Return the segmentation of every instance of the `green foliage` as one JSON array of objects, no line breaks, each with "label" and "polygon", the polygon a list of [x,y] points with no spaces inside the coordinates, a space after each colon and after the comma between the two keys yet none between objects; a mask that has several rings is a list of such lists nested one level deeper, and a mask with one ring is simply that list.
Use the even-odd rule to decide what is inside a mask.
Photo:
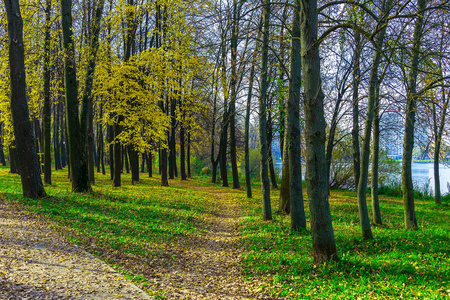
[{"label": "green foliage", "polygon": [[204,162],[198,157],[196,156],[191,156],[191,172],[197,175],[203,175],[202,172],[205,166]]},{"label": "green foliage", "polygon": [[[261,149],[257,148],[255,149],[251,149],[249,152],[249,156],[250,176],[252,178],[259,179],[260,177],[260,150]],[[245,157],[243,157],[240,164],[240,170],[242,174],[245,174]]]}]

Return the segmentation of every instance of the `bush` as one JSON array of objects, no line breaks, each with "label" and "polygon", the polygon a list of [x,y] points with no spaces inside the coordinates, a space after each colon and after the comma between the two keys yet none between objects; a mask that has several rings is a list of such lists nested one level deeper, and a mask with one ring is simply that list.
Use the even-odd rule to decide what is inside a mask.
[{"label": "bush", "polygon": [[196,156],[192,156],[191,159],[191,169],[193,173],[197,175],[201,175],[202,171],[204,167],[204,163],[201,159]]},{"label": "bush", "polygon": [[202,176],[211,174],[211,169],[208,167],[204,167],[203,169],[202,167],[201,174]]}]

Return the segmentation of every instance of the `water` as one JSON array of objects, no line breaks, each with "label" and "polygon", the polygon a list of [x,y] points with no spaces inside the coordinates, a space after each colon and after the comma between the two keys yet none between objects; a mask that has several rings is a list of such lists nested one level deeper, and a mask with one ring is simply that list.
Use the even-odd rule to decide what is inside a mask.
[{"label": "water", "polygon": [[[419,188],[423,188],[423,186],[429,183],[429,186],[433,192],[435,187],[434,180],[434,163],[412,163],[412,175],[415,186]],[[440,172],[439,170],[440,178],[440,189],[442,195],[446,194],[450,192],[448,189],[447,184],[448,182],[450,185],[450,167],[440,164],[439,166]],[[281,161],[277,161],[276,168],[279,168],[281,174],[282,165]],[[303,172],[305,171],[303,167]]]},{"label": "water", "polygon": [[[434,183],[434,167],[433,163],[412,163],[412,176],[414,182],[421,186],[429,182],[430,184],[430,188],[434,191],[435,186]],[[450,183],[450,167],[441,164],[439,165],[440,185],[441,195],[448,193],[449,191],[447,187],[447,183]]]}]

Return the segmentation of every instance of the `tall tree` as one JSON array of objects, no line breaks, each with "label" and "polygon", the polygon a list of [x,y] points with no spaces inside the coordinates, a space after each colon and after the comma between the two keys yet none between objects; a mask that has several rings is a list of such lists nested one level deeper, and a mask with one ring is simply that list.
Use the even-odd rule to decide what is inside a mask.
[{"label": "tall tree", "polygon": [[362,48],[361,37],[359,32],[355,31],[355,47],[353,57],[353,71],[352,73],[353,77],[352,90],[353,88],[352,99],[352,139],[353,161],[354,178],[355,184],[355,188],[357,191],[359,182],[360,174],[360,156],[359,133],[359,85],[361,81],[360,76],[361,73],[360,68],[360,59]]},{"label": "tall tree", "polygon": [[414,145],[414,131],[416,111],[416,102],[418,98],[416,93],[417,87],[417,81],[420,49],[423,30],[423,22],[425,9],[427,0],[417,0],[417,14],[414,29],[411,57],[411,68],[408,77],[406,118],[403,148],[402,171],[402,182],[404,213],[404,221],[406,229],[417,229],[417,221],[415,213],[414,198],[414,188],[412,178],[412,172],[411,168],[412,160],[412,153]]},{"label": "tall tree", "polygon": [[317,41],[318,15],[317,8],[317,0],[306,0],[301,2],[300,15],[301,56],[304,91],[305,133],[306,151],[305,155],[306,161],[306,185],[309,205],[314,262],[326,262],[331,259],[338,260],[337,250],[335,241],[330,209],[328,199],[328,184],[325,155],[325,145],[326,135],[325,130],[326,124],[324,116],[323,103],[324,96],[321,85],[320,69],[319,45]]},{"label": "tall tree", "polygon": [[231,91],[229,123],[230,129],[230,156],[232,171],[233,184],[233,188],[236,189],[240,188],[239,178],[238,173],[237,158],[236,139],[236,109],[237,87],[237,52],[239,32],[239,23],[241,7],[245,3],[242,1],[233,0],[233,9],[231,37],[231,43],[230,47],[231,53],[231,68],[230,89]]},{"label": "tall tree", "polygon": [[381,51],[385,37],[388,18],[388,13],[391,7],[392,0],[387,0],[383,2],[382,9],[380,13],[380,21],[382,25],[381,29],[376,36],[375,47],[369,81],[369,89],[367,115],[364,133],[361,159],[360,176],[357,193],[358,199],[358,205],[361,229],[363,238],[366,239],[373,239],[366,199],[366,193],[368,181],[370,152],[370,145],[374,115],[377,87],[379,83],[378,75],[378,71],[382,56],[382,51]]},{"label": "tall tree", "polygon": [[285,141],[288,145],[289,176],[290,213],[291,215],[291,230],[296,231],[306,228],[306,220],[303,201],[302,180],[301,157],[301,149],[300,140],[301,136],[300,119],[300,99],[301,77],[301,59],[300,52],[301,48],[300,33],[300,0],[294,0],[294,12],[292,33],[291,58],[291,74],[289,84],[289,97],[287,105],[287,125],[285,130],[286,136]]},{"label": "tall tree", "polygon": [[6,0],[4,1],[6,11],[8,27],[9,48],[10,81],[11,89],[10,104],[14,130],[16,147],[23,192],[23,197],[34,198],[38,198],[45,197],[46,195],[40,175],[39,165],[34,140],[27,102],[26,85],[26,78],[24,58],[23,23],[18,0]]},{"label": "tall tree", "polygon": [[88,170],[91,183],[95,184],[93,158],[94,154],[93,131],[93,100],[92,93],[93,79],[95,71],[98,48],[99,48],[99,42],[100,24],[105,0],[100,0],[97,4],[94,17],[92,24],[88,24],[93,27],[91,27],[88,55],[88,60],[86,70],[84,89],[82,99],[80,122],[83,146],[85,147],[88,155],[89,168]]},{"label": "tall tree", "polygon": [[44,44],[44,97],[43,118],[44,140],[44,182],[47,184],[51,184],[51,112],[50,89],[50,48],[50,36],[51,14],[51,0],[46,0],[45,13],[45,26],[44,33],[45,31]]},{"label": "tall tree", "polygon": [[267,105],[268,73],[268,60],[270,13],[270,0],[264,0],[263,11],[263,32],[262,30],[263,40],[262,48],[261,69],[259,108],[259,128],[260,144],[261,164],[260,168],[261,184],[262,198],[263,216],[263,220],[272,220],[272,216],[270,200],[270,183],[268,175],[268,156],[267,133],[267,117],[266,111]]},{"label": "tall tree", "polygon": [[63,37],[64,57],[64,72],[65,90],[66,106],[67,136],[69,144],[69,160],[71,175],[73,192],[87,192],[91,190],[88,172],[88,165],[86,151],[82,138],[78,105],[79,107],[77,80],[76,75],[75,50],[73,34],[72,13],[72,0],[61,0],[61,20]]}]

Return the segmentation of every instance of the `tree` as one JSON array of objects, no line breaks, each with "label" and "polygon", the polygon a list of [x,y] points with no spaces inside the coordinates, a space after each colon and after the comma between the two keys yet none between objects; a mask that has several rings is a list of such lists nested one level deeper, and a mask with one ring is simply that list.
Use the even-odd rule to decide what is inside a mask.
[{"label": "tree", "polygon": [[262,47],[261,70],[259,108],[259,127],[261,163],[260,171],[261,175],[262,206],[263,208],[263,220],[272,220],[271,206],[270,201],[270,183],[268,175],[268,156],[267,133],[267,122],[266,111],[267,105],[268,65],[269,32],[270,10],[270,0],[264,0],[263,11],[263,30],[262,28],[263,41]]},{"label": "tree", "polygon": [[50,89],[50,44],[51,0],[46,0],[45,15],[46,20],[45,23],[44,54],[44,102],[43,113],[44,145],[44,182],[47,184],[51,184],[51,112]]},{"label": "tree", "polygon": [[413,41],[411,57],[411,68],[408,77],[406,119],[403,148],[402,173],[402,187],[403,193],[404,215],[405,229],[417,229],[417,221],[415,213],[414,200],[414,191],[411,166],[412,160],[412,153],[414,146],[414,131],[416,111],[416,106],[417,96],[416,92],[419,61],[419,56],[423,27],[424,11],[426,6],[427,0],[417,0],[418,7],[417,10],[417,15],[414,28]]},{"label": "tree", "polygon": [[8,26],[9,48],[10,82],[11,88],[10,102],[19,167],[22,184],[23,196],[30,198],[38,198],[45,197],[46,194],[42,183],[33,135],[31,123],[29,119],[29,112],[27,103],[24,55],[23,30],[23,23],[18,0],[4,0],[7,17]]},{"label": "tree", "polygon": [[292,35],[291,50],[291,74],[289,84],[289,96],[287,106],[286,138],[285,141],[288,145],[289,176],[290,213],[291,215],[291,230],[296,231],[306,228],[306,219],[304,209],[302,186],[301,152],[300,137],[301,139],[300,124],[300,99],[301,77],[300,37],[300,0],[295,0],[294,5],[294,11]]},{"label": "tree", "polygon": [[82,138],[78,106],[79,106],[75,59],[75,49],[73,35],[72,12],[72,0],[61,0],[61,20],[63,36],[64,58],[64,75],[65,87],[66,109],[67,130],[69,146],[69,161],[71,173],[72,187],[72,192],[87,192],[91,190],[88,172],[88,167],[86,151]]},{"label": "tree", "polygon": [[326,125],[324,116],[323,103],[324,95],[321,86],[320,69],[319,46],[317,42],[317,29],[318,23],[317,0],[301,1],[300,16],[301,56],[304,91],[305,129],[305,135],[306,151],[305,155],[306,161],[306,185],[308,197],[310,214],[311,230],[313,246],[313,256],[315,262],[326,262],[330,260],[338,260],[338,257],[332,224],[331,214],[328,199],[328,182],[325,155],[325,142],[326,136],[325,129]]},{"label": "tree", "polygon": [[381,49],[382,49],[386,31],[388,13],[391,8],[392,0],[385,0],[382,5],[382,9],[380,13],[380,21],[382,25],[382,29],[378,33],[376,37],[375,46],[376,47],[373,54],[373,61],[370,73],[369,84],[368,104],[366,122],[364,132],[363,143],[361,157],[360,178],[359,180],[357,193],[358,197],[358,206],[360,221],[362,235],[364,239],[373,239],[373,235],[371,229],[366,200],[366,193],[368,181],[370,149],[370,144],[374,115],[375,103],[377,95],[376,92],[379,82],[378,71],[382,55]]}]

